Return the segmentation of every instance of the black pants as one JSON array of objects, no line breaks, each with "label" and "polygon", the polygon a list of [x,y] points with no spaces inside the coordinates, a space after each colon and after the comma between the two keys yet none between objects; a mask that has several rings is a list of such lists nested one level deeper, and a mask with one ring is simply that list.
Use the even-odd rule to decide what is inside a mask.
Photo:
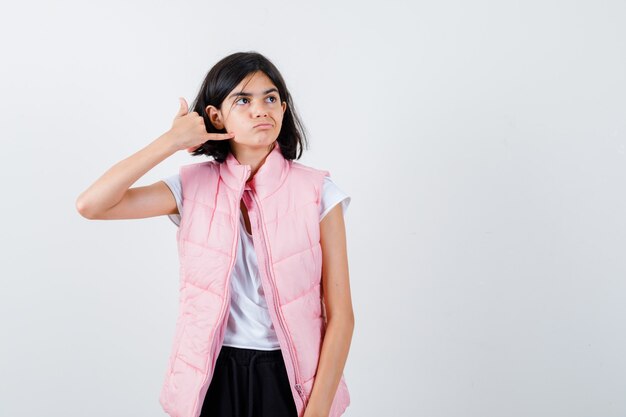
[{"label": "black pants", "polygon": [[297,409],[290,388],[287,373],[280,349],[269,351],[222,346],[215,365],[215,371],[203,403],[200,417],[297,417]]}]

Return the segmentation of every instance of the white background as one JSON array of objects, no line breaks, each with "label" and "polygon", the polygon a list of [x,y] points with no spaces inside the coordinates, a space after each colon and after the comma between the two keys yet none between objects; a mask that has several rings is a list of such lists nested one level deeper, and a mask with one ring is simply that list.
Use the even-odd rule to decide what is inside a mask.
[{"label": "white background", "polygon": [[[345,416],[501,417],[544,416],[626,416],[626,218],[626,4],[622,1],[442,1],[230,2],[184,1],[13,2],[0,13],[1,71],[2,259],[0,273],[0,416],[165,416],[158,402],[177,314],[178,268],[174,226],[165,216],[139,220],[93,221],[82,218],[74,207],[76,196],[113,164],[137,151],[170,128],[181,95],[191,102],[211,65],[232,52],[255,50],[267,56],[281,70],[310,135],[311,148],[299,162],[329,171],[338,186],[353,198],[346,216],[351,283],[356,325],[345,373],[352,401]],[[177,172],[179,165],[203,160],[182,151],[161,163],[134,185],[146,185]]]}]

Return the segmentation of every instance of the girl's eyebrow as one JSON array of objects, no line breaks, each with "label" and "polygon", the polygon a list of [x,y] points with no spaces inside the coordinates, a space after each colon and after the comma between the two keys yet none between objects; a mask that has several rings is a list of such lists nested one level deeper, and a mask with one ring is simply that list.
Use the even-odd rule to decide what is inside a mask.
[{"label": "girl's eyebrow", "polygon": [[[228,98],[234,97],[237,96],[251,96],[254,94],[247,92],[242,91],[240,92],[231,94]],[[267,94],[271,92],[278,92],[277,88],[273,87],[266,90],[262,93],[263,95]]]}]

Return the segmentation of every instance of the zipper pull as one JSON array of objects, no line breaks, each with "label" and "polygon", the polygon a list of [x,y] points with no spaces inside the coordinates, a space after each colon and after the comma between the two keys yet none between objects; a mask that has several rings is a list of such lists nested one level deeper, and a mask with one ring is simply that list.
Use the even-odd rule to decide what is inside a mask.
[{"label": "zipper pull", "polygon": [[295,387],[299,394],[305,406],[308,404],[308,399],[306,394],[305,394],[303,389],[301,385],[299,384],[295,384]]}]

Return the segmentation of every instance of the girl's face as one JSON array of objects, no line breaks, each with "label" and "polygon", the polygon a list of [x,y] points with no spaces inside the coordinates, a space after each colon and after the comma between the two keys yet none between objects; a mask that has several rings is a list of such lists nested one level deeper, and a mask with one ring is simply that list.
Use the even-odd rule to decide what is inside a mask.
[{"label": "girl's face", "polygon": [[218,129],[225,128],[227,132],[235,132],[235,137],[229,140],[241,146],[262,149],[267,149],[277,138],[280,132],[284,113],[286,109],[287,103],[280,100],[278,90],[269,77],[261,71],[246,76],[229,94],[222,104],[220,110],[211,105],[207,106],[206,110],[213,125]]}]

